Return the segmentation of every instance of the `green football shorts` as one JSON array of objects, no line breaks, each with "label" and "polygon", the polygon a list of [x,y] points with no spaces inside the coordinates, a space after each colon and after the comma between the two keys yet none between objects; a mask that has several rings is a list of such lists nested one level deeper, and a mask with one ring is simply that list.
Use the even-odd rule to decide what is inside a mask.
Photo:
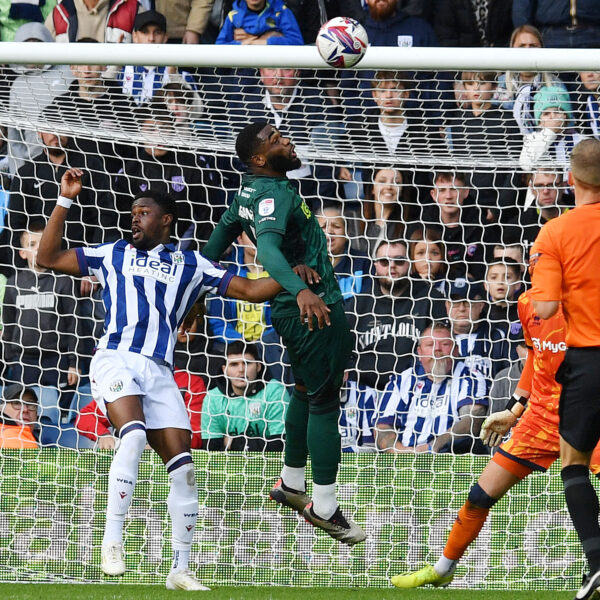
[{"label": "green football shorts", "polygon": [[343,383],[343,377],[354,347],[354,337],[349,328],[342,301],[329,306],[331,325],[320,329],[316,328],[311,332],[306,325],[301,323],[298,316],[272,319],[273,325],[287,349],[296,384],[306,386],[311,407],[315,408],[322,404],[329,404],[338,393]]}]

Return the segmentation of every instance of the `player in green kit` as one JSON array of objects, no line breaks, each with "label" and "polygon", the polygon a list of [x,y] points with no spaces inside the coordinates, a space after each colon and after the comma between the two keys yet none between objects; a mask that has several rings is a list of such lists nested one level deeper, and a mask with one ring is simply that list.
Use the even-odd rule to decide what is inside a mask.
[{"label": "player in green kit", "polygon": [[[283,137],[275,127],[263,122],[248,124],[236,138],[236,152],[248,168],[238,193],[215,229],[203,251],[204,256],[216,261],[243,230],[257,246],[257,256],[267,272],[285,289],[271,301],[272,323],[287,347],[296,383],[286,415],[285,425],[286,445],[281,477],[270,493],[272,499],[299,512],[307,521],[350,546],[366,539],[365,533],[358,525],[344,517],[337,502],[335,486],[341,454],[341,442],[338,427],[340,408],[339,395],[345,369],[354,345],[343,308],[341,293],[328,257],[326,240],[315,217],[286,176],[287,171],[299,168],[301,163],[289,138]],[[305,264],[318,272],[321,279],[307,285],[292,270],[297,264]],[[305,468],[310,454],[314,482],[312,501],[306,492]]]}]

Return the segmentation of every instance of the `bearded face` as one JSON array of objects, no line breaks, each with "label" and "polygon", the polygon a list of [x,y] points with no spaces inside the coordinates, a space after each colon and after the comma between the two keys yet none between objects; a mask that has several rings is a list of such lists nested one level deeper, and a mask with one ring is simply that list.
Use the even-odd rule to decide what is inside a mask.
[{"label": "bearded face", "polygon": [[367,3],[370,15],[375,21],[385,21],[395,14],[397,6],[397,0],[367,0]]}]

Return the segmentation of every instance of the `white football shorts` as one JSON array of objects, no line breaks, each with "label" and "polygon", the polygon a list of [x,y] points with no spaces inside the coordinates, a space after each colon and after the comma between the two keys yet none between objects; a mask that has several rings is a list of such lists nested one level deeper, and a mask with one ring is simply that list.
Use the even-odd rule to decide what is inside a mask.
[{"label": "white football shorts", "polygon": [[90,366],[90,376],[92,396],[106,416],[106,404],[125,396],[136,395],[141,398],[147,429],[177,428],[191,430],[189,418],[182,395],[175,382],[171,371],[168,367],[138,353],[109,349],[99,349],[92,358]]}]

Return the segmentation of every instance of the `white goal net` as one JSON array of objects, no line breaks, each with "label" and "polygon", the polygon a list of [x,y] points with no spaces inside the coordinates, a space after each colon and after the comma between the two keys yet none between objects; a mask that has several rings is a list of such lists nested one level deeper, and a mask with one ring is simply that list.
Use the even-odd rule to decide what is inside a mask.
[{"label": "white goal net", "polygon": [[[267,121],[292,139],[303,166],[288,175],[323,225],[357,344],[343,391],[340,427],[344,449],[338,488],[344,511],[368,531],[367,542],[350,550],[315,531],[296,516],[266,501],[281,468],[284,407],[293,382],[285,350],[271,325],[269,307],[208,296],[205,313],[176,347],[176,377],[190,413],[201,510],[192,556],[201,580],[210,585],[387,586],[389,577],[437,558],[457,511],[490,455],[477,440],[480,421],[473,419],[473,429],[428,452],[430,442],[459,419],[458,406],[476,408],[479,415],[502,409],[519,379],[524,349],[515,300],[528,287],[527,256],[541,225],[574,205],[567,179],[569,152],[582,137],[599,135],[600,72],[586,71],[589,60],[538,72],[535,67],[485,67],[485,58],[426,69],[413,53],[368,63],[353,71],[326,70],[312,53],[284,54],[226,49],[230,65],[265,64],[264,68],[213,66],[214,47],[171,67],[114,66],[115,62],[141,63],[139,48],[122,48],[118,60],[102,46],[75,44],[68,47],[76,63],[94,55],[96,65],[39,64],[41,56],[0,71],[1,184],[2,418],[0,457],[0,581],[106,581],[99,568],[108,471],[115,442],[109,425],[93,405],[88,374],[90,358],[105,321],[101,293],[94,281],[51,275],[35,265],[37,242],[58,197],[62,173],[71,166],[84,170],[84,190],[67,215],[64,247],[99,244],[129,237],[131,198],[148,190],[167,192],[178,201],[177,246],[200,250],[239,187],[244,167],[235,154],[235,135],[250,121]],[[466,556],[453,586],[498,589],[575,588],[584,563],[563,499],[561,481],[555,469],[529,477],[495,507],[481,535]],[[170,557],[166,472],[151,450],[145,451],[126,531],[127,573],[120,582],[161,583],[168,572]],[[433,411],[412,423],[393,383],[409,369],[419,369],[418,342],[432,319],[444,322],[455,343],[460,373],[448,369],[443,390],[429,391]],[[252,344],[262,364],[240,405],[227,380],[227,346],[236,341]],[[221,261],[233,272],[253,279],[265,275],[248,240],[239,239]],[[409,453],[389,453],[388,436],[375,435],[381,421],[395,434],[391,447],[408,446]],[[152,64],[159,55],[150,47],[147,60]]]}]

